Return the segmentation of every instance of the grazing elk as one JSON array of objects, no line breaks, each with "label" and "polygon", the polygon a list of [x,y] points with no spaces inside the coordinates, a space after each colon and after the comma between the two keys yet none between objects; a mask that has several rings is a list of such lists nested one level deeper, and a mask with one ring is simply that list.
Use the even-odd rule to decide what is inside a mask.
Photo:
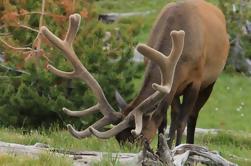
[{"label": "grazing elk", "polygon": [[[115,136],[120,143],[127,140],[134,141],[135,137],[141,134],[149,141],[156,135],[157,130],[162,133],[166,125],[166,114],[168,105],[171,105],[171,124],[169,134],[169,145],[170,147],[177,131],[176,144],[180,144],[182,134],[187,124],[187,143],[194,143],[194,132],[199,111],[209,97],[215,82],[224,67],[227,58],[229,47],[229,43],[224,16],[219,9],[203,0],[186,0],[179,2],[167,5],[160,14],[153,28],[147,45],[141,44],[137,45],[137,50],[148,59],[143,85],[138,95],[127,107],[121,112],[115,112],[107,100],[99,84],[81,63],[77,57],[72,47],[72,43],[77,32],[80,22],[80,16],[76,14],[70,16],[70,22],[68,31],[64,41],[58,38],[45,27],[41,27],[42,34],[54,45],[63,51],[68,60],[73,64],[74,72],[64,72],[57,69],[50,65],[47,67],[51,72],[61,77],[72,79],[77,78],[82,80],[90,87],[97,99],[97,105],[82,111],[73,111],[63,108],[64,112],[71,116],[86,116],[99,111],[105,116],[83,131],[77,131],[69,124],[68,129],[73,136],[77,138],[84,138],[93,134],[100,138],[108,138]],[[101,132],[99,130],[109,124],[115,124],[113,128],[107,131]],[[183,96],[183,101],[180,100],[180,96]]]}]

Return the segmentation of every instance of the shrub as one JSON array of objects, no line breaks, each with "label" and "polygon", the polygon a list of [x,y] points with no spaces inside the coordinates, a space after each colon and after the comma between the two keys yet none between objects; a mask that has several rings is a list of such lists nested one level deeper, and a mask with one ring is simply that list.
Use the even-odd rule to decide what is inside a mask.
[{"label": "shrub", "polygon": [[[71,70],[70,64],[63,58],[63,54],[59,51],[55,49],[44,39],[42,39],[44,53],[40,55],[27,56],[24,52],[19,52],[10,49],[4,45],[0,45],[0,50],[3,50],[5,57],[4,65],[13,67],[14,71],[18,69],[25,70],[26,74],[18,74],[11,72],[0,72],[0,76],[4,78],[0,83],[0,124],[8,126],[23,127],[30,128],[43,126],[48,127],[55,123],[59,123],[60,127],[69,121],[73,121],[77,127],[82,127],[89,122],[94,121],[97,117],[93,116],[80,120],[67,117],[61,113],[62,106],[73,109],[85,108],[95,104],[95,99],[84,83],[77,80],[68,80],[57,77],[47,71],[46,66],[49,63],[63,70]],[[73,4],[66,1],[57,1],[54,5],[53,1],[47,1],[44,23],[48,28],[60,37],[65,36],[68,17],[71,13],[76,12],[80,13],[83,17],[81,26],[74,43],[75,51],[82,62],[86,67],[95,77],[99,82],[109,100],[113,102],[115,89],[119,89],[122,94],[127,98],[131,98],[133,91],[133,80],[137,75],[138,66],[131,60],[133,54],[132,49],[135,45],[132,38],[136,31],[137,26],[135,26],[120,29],[120,35],[116,36],[115,26],[108,26],[97,21],[95,7],[91,1],[75,2],[77,4]],[[40,15],[30,13],[33,11],[40,10],[41,2],[28,0],[21,0],[15,3],[17,1],[2,1],[0,12],[2,15],[0,25],[4,25],[6,28],[0,29],[0,33],[9,33],[13,36],[4,39],[15,45],[24,46],[28,46],[32,47],[32,43],[37,35],[36,33],[24,29],[18,25],[8,25],[8,23],[13,21],[20,22],[31,27],[38,27]],[[108,43],[110,48],[107,50],[103,50],[104,44],[103,39],[106,31],[110,31],[112,36]],[[22,16],[21,11],[25,13]],[[6,23],[2,20],[8,20]],[[110,102],[114,105],[116,103]]]}]

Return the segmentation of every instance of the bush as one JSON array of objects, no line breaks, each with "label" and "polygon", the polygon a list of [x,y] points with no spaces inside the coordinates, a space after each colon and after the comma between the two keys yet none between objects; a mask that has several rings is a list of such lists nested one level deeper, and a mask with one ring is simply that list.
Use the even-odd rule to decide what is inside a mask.
[{"label": "bush", "polygon": [[[58,68],[68,71],[71,70],[71,65],[63,57],[61,52],[49,45],[47,40],[43,39],[43,47],[45,54],[32,56],[10,49],[3,45],[0,45],[0,50],[3,50],[5,57],[4,66],[10,66],[15,70],[19,69],[25,70],[27,74],[17,74],[10,71],[6,72],[0,72],[0,76],[4,78],[0,83],[0,120],[1,125],[29,128],[40,127],[48,127],[55,123],[59,123],[62,126],[69,121],[73,122],[77,127],[82,127],[88,123],[95,120],[97,116],[89,117],[81,120],[70,118],[62,114],[61,107],[66,107],[72,109],[86,108],[96,103],[95,99],[84,83],[77,80],[68,80],[57,77],[47,71],[46,66],[49,62]],[[66,31],[68,17],[71,13],[76,12],[80,13],[83,17],[81,26],[74,43],[76,53],[82,62],[99,82],[105,93],[109,101],[114,101],[114,93],[115,89],[119,89],[127,99],[132,97],[133,90],[133,79],[138,76],[136,75],[138,68],[131,59],[133,54],[132,49],[135,45],[132,38],[137,28],[135,25],[130,28],[124,28],[120,29],[120,35],[116,36],[117,31],[112,25],[107,26],[97,21],[95,7],[91,1],[87,2],[76,2],[76,4],[64,4],[71,1],[65,1],[52,2],[54,1],[46,1],[46,13],[44,23],[52,32],[61,37],[65,35]],[[6,28],[0,29],[0,33],[11,33],[12,36],[4,39],[13,44],[21,46],[31,46],[37,34],[31,31],[27,31],[18,25],[8,25],[9,22],[17,21],[32,27],[38,27],[40,15],[35,14],[26,14],[35,11],[39,11],[41,6],[41,2],[28,0],[15,1],[2,1],[0,12],[2,15],[0,25],[5,25]],[[103,39],[106,31],[110,31],[112,36],[108,43],[109,47],[108,51],[103,49],[104,43]],[[21,10],[26,13],[25,15],[20,14]],[[11,15],[19,15],[12,18]],[[116,103],[111,102],[113,106]]]}]

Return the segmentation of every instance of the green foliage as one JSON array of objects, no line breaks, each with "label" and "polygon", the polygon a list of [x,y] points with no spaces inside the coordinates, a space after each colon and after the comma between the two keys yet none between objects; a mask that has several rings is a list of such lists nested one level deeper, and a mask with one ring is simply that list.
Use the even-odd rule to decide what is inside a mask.
[{"label": "green foliage", "polygon": [[[63,53],[52,47],[44,38],[42,47],[46,53],[43,58],[36,55],[28,59],[24,60],[22,53],[11,50],[0,44],[0,49],[4,50],[7,60],[4,65],[19,69],[22,69],[29,73],[18,76],[10,72],[4,72],[0,73],[1,76],[9,76],[0,82],[0,125],[30,128],[43,126],[48,127],[57,122],[61,127],[69,121],[79,127],[82,127],[98,118],[97,115],[85,118],[81,120],[70,118],[62,114],[62,107],[66,107],[70,109],[75,110],[92,106],[96,102],[91,91],[88,90],[87,86],[78,80],[68,80],[57,77],[47,71],[45,66],[49,63],[62,70],[69,71],[72,69],[71,64],[63,57]],[[116,88],[128,99],[132,97],[134,88],[133,80],[137,75],[138,66],[131,60],[133,54],[132,49],[135,45],[131,37],[137,34],[137,26],[131,26],[127,24],[119,30],[119,36],[116,36],[117,31],[113,27],[97,21],[95,6],[91,3],[83,2],[77,2],[74,4],[62,5],[60,1],[55,4],[50,1],[46,1],[46,12],[51,14],[45,15],[44,24],[54,33],[60,37],[64,36],[67,30],[69,14],[76,12],[80,13],[83,17],[79,32],[74,43],[74,48],[80,60],[99,82],[110,102],[114,105],[114,93]],[[30,46],[37,34],[33,32],[27,31],[17,26],[10,26],[1,33],[8,32],[12,34],[11,38],[6,38],[10,43],[21,46]],[[41,7],[41,2],[32,3],[28,0],[24,3],[19,5],[8,3],[2,19],[10,13],[19,11],[24,8],[27,12],[35,11],[39,11]],[[39,15],[28,14],[24,16],[12,18],[32,27],[38,27]],[[105,44],[103,40],[106,31],[110,31],[112,35],[111,39],[107,43],[110,49],[104,50],[103,48]],[[74,5],[72,12],[69,5]],[[8,4],[12,7],[7,9]]]},{"label": "green foliage", "polygon": [[56,122],[60,120],[60,114],[58,113],[63,106],[71,106],[74,104],[72,102],[67,100],[62,86],[55,85],[56,80],[45,70],[37,70],[36,72],[35,66],[30,64],[30,66],[26,68],[28,72],[29,71],[34,71],[29,75],[24,75],[18,79],[10,80],[7,82],[2,83],[0,88],[3,95],[0,99],[0,115],[1,113],[0,120],[1,124],[8,125],[23,127],[37,127],[42,125],[47,127]]},{"label": "green foliage", "polygon": [[251,21],[251,3],[250,1],[240,0],[227,0],[229,1],[222,0],[218,0],[219,2],[219,6],[222,10],[225,15],[227,21],[228,31],[228,32],[230,36],[230,40],[234,40],[236,37],[240,37],[241,41],[241,45],[243,48],[245,52],[245,56],[249,58],[251,58],[251,36],[243,32],[243,28],[245,27],[246,23],[247,20]]}]

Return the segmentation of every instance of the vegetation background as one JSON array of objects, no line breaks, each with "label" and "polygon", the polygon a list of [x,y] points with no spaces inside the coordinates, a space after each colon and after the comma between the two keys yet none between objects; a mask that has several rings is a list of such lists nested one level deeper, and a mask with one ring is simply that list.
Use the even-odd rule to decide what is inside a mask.
[{"label": "vegetation background", "polygon": [[[65,107],[77,110],[94,104],[95,100],[91,93],[83,83],[76,80],[66,80],[59,78],[48,72],[45,66],[50,63],[64,70],[71,70],[70,66],[59,51],[51,47],[45,39],[41,39],[41,44],[36,40],[40,23],[42,1],[22,0],[0,0],[0,127],[0,140],[25,144],[32,144],[40,142],[59,148],[79,150],[94,150],[114,152],[138,152],[139,148],[132,145],[121,147],[112,139],[108,141],[99,141],[95,138],[89,138],[82,141],[76,140],[65,131],[65,123],[73,123],[77,128],[82,129],[101,116],[97,115],[82,119],[76,118],[70,118],[62,114],[61,108]],[[82,62],[101,84],[110,101],[115,106],[114,92],[117,88],[129,102],[140,88],[143,77],[144,65],[133,61],[133,48],[140,42],[146,42],[152,25],[160,10],[169,2],[173,0],[156,0],[152,1],[142,0],[128,0],[125,4],[124,0],[101,0],[86,0],[82,1],[68,0],[46,0],[44,20],[42,24],[46,26],[60,37],[64,37],[67,26],[67,20],[69,15],[76,12],[81,14],[82,18],[81,27],[74,44],[75,49]],[[197,127],[223,129],[224,131],[217,135],[199,135],[196,139],[196,143],[207,146],[211,149],[219,150],[225,158],[242,165],[251,165],[251,126],[249,122],[251,118],[251,93],[251,79],[241,72],[229,63],[226,69],[217,82],[212,95],[201,112]],[[231,42],[239,36],[245,58],[251,58],[251,39],[249,33],[242,31],[248,20],[251,20],[250,2],[242,0],[235,1],[231,0],[208,0],[222,9],[226,16]],[[40,156],[37,160],[7,155],[0,155],[0,165],[45,165],[71,165],[71,160],[45,155]],[[98,14],[112,12],[144,12],[151,11],[150,15],[127,17],[110,24],[106,24],[98,21]],[[103,41],[108,31],[113,35],[109,41]],[[108,159],[104,163],[116,165],[117,163]],[[103,49],[107,45],[110,49]],[[32,49],[23,49],[28,47]]]}]

